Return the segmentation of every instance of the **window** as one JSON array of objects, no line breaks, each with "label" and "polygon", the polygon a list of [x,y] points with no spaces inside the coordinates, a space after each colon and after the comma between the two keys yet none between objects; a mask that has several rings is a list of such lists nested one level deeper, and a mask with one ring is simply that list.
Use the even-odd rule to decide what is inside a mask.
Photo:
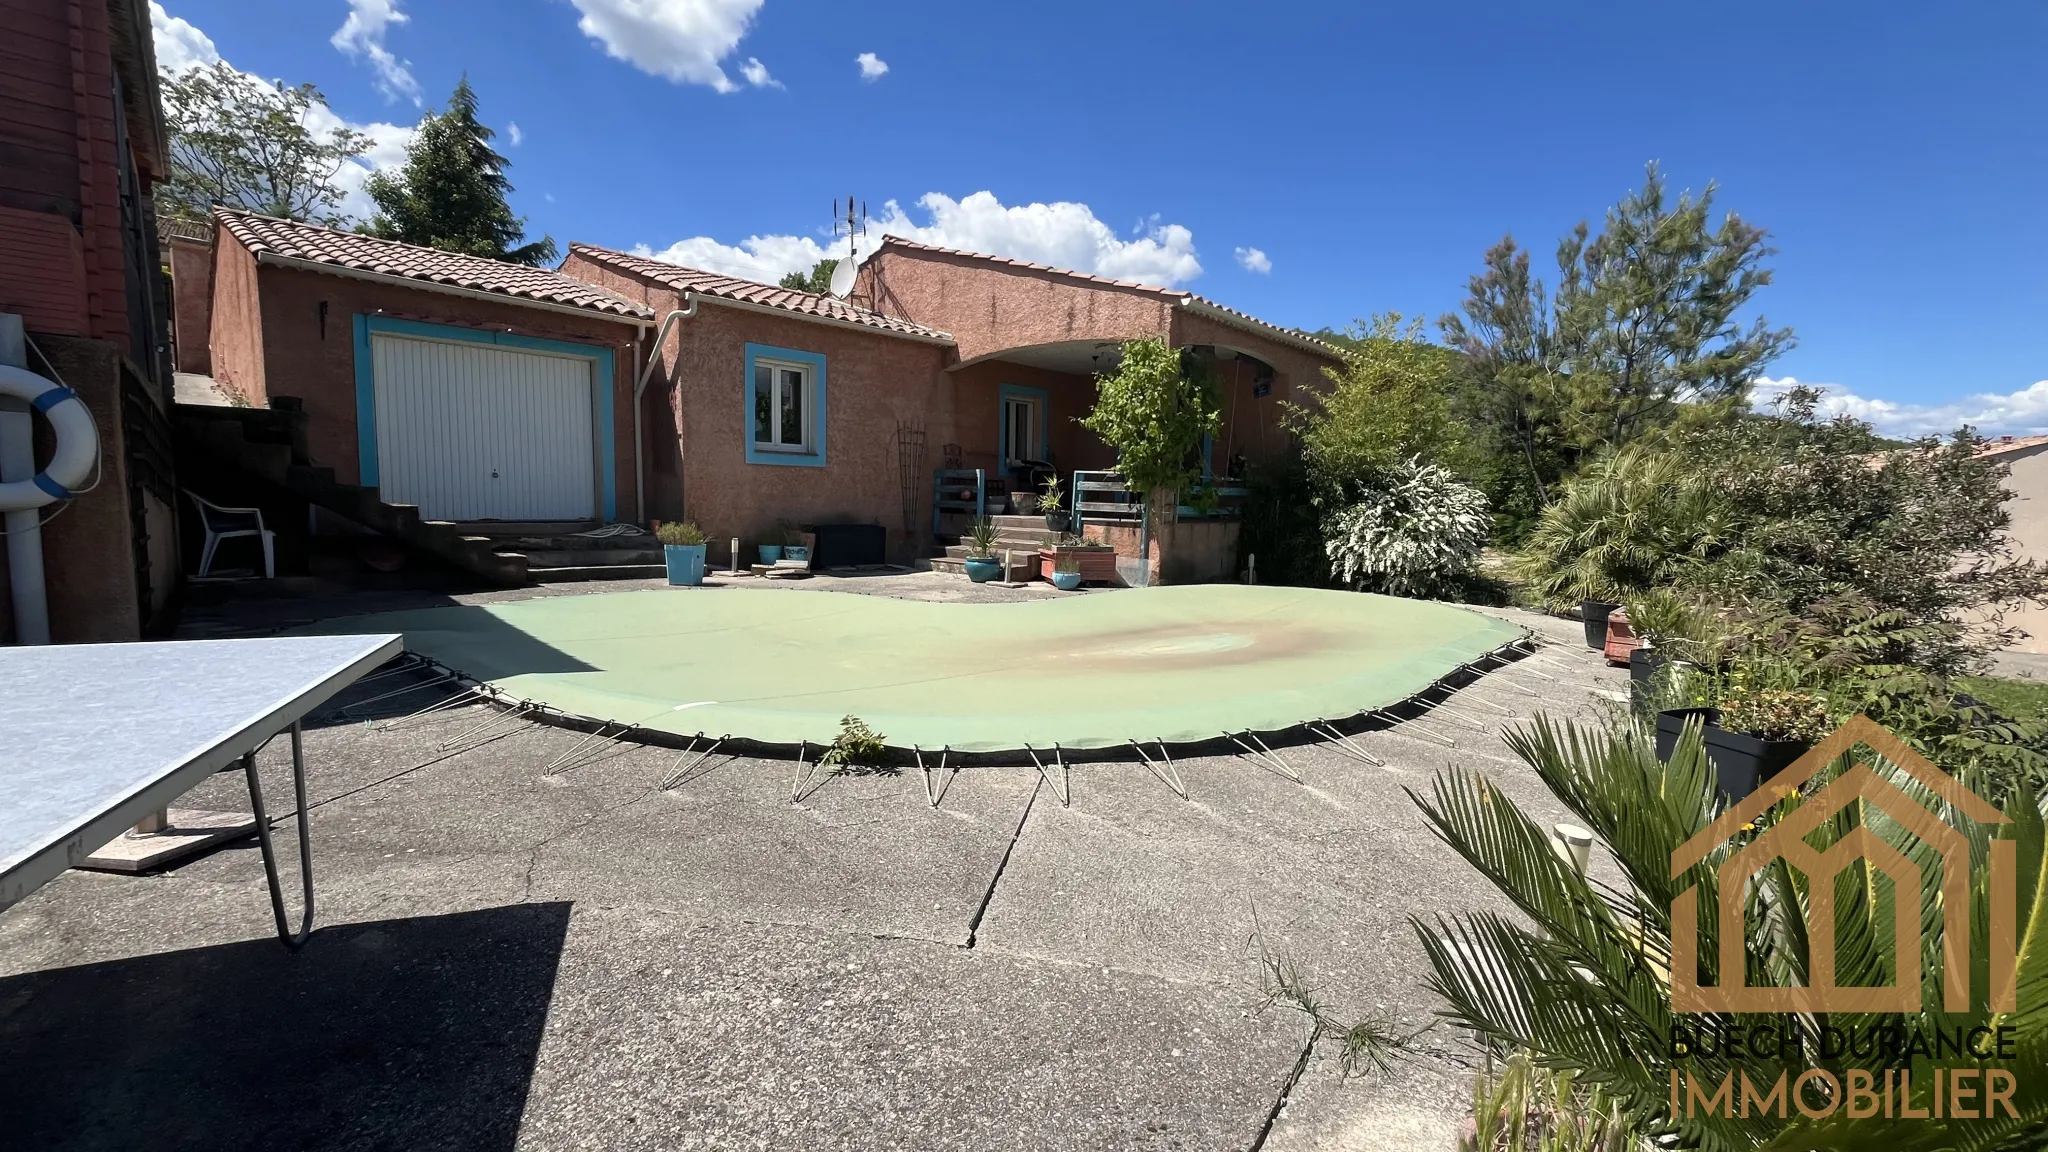
[{"label": "window", "polygon": [[750,343],[746,344],[742,391],[744,459],[750,464],[825,468],[826,464],[826,410],[827,368],[825,356],[802,350]]},{"label": "window", "polygon": [[754,365],[753,441],[757,450],[805,453],[813,451],[811,432],[811,372],[808,366],[788,364],[759,358]]}]

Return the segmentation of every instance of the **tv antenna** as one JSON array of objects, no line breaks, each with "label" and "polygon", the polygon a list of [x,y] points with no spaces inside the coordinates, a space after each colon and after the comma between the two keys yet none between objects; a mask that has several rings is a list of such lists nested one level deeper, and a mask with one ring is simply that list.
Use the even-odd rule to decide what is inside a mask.
[{"label": "tv antenna", "polygon": [[834,298],[845,299],[853,289],[857,275],[859,258],[858,245],[867,225],[867,208],[865,202],[856,203],[856,198],[850,195],[845,200],[843,215],[839,199],[833,201],[834,234],[836,239],[843,226],[849,245],[847,256],[837,262],[831,277],[830,293]]}]

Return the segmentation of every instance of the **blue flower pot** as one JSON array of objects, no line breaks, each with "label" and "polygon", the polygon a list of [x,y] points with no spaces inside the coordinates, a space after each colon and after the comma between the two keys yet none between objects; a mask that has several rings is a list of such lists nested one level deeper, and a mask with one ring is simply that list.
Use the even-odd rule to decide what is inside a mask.
[{"label": "blue flower pot", "polygon": [[676,586],[696,586],[701,584],[705,576],[706,566],[707,544],[691,545],[663,545],[668,584]]},{"label": "blue flower pot", "polygon": [[774,545],[762,544],[757,546],[760,563],[766,564],[773,564],[781,560],[783,549],[781,545]]},{"label": "blue flower pot", "polygon": [[1077,590],[1081,587],[1083,580],[1082,572],[1054,572],[1051,577],[1051,581],[1056,588],[1062,591],[1072,591]]},{"label": "blue flower pot", "polygon": [[965,572],[974,583],[986,583],[996,578],[1002,569],[1001,561],[993,558],[969,558],[964,561]]}]

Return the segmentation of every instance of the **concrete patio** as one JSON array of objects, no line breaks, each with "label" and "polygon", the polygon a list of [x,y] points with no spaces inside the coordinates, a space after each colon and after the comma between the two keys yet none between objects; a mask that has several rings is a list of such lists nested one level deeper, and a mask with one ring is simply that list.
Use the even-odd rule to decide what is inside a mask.
[{"label": "concrete patio", "polygon": [[[1482,768],[1543,819],[1564,818],[1499,738],[1439,722],[1455,749],[1398,726],[1359,738],[1389,766],[1375,769],[1320,745],[1286,750],[1305,786],[1236,756],[1181,761],[1185,802],[1137,763],[1076,766],[1068,808],[1030,767],[975,767],[958,774],[935,811],[915,770],[837,775],[792,806],[789,764],[717,756],[664,792],[674,750],[619,744],[594,761],[548,770],[578,734],[529,724],[457,756],[440,744],[487,715],[473,706],[386,730],[367,714],[307,731],[320,930],[297,956],[275,944],[255,848],[241,845],[144,879],[72,871],[0,918],[0,1116],[26,1147],[408,1148],[1449,1149],[1469,1092],[1471,1048],[1439,1024],[1390,1077],[1340,1078],[1331,1052],[1310,1049],[1306,1020],[1259,992],[1259,946],[1294,957],[1341,1017],[1384,1013],[1412,1031],[1435,1012],[1409,917],[1499,904],[1475,874],[1427,832],[1409,796],[1449,763]],[[1627,677],[1575,643],[1576,624],[1502,611],[1556,641],[1540,669],[1483,678],[1464,695],[1523,716],[1595,718]],[[958,596],[958,579],[913,574],[833,581],[847,591]],[[247,809],[239,776],[221,775],[189,799],[197,806]],[[262,758],[273,806],[290,807],[289,752],[275,745]],[[242,628],[281,627],[295,608],[248,612]],[[238,630],[226,612],[195,621],[209,635]]]}]

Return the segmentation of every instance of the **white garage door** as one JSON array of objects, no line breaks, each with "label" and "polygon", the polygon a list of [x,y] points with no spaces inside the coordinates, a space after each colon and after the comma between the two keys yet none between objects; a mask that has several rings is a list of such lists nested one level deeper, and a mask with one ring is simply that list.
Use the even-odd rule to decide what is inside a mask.
[{"label": "white garage door", "polygon": [[424,520],[583,520],[597,516],[597,482],[593,430],[594,372],[592,360],[471,343],[377,335],[372,338],[379,489],[384,502],[417,505]]}]

